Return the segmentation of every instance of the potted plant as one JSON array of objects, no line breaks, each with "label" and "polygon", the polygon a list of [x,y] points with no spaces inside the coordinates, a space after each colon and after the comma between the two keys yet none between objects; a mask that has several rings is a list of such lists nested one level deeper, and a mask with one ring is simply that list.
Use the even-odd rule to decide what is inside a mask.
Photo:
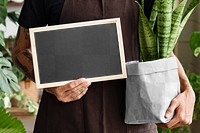
[{"label": "potted plant", "polygon": [[138,4],[140,12],[139,23],[139,27],[140,55],[140,61],[132,61],[127,63],[128,77],[126,81],[126,104],[125,123],[130,124],[157,123],[167,123],[173,116],[172,114],[169,118],[165,118],[166,111],[169,106],[171,101],[174,97],[180,93],[180,86],[177,68],[178,68],[176,58],[170,57],[173,50],[180,35],[182,30],[195,7],[200,3],[200,0],[192,0],[191,2],[185,11],[184,10],[186,6],[187,0],[182,0],[176,8],[175,4],[175,0],[155,0],[153,6],[149,20],[145,15],[144,10],[144,0],[141,0],[141,5],[136,1]]}]

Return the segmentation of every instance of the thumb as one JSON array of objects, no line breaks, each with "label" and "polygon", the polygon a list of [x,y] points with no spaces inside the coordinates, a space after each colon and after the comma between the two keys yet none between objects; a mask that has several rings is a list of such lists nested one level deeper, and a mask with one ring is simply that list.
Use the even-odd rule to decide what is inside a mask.
[{"label": "thumb", "polygon": [[175,110],[179,105],[178,101],[175,99],[174,98],[171,102],[169,107],[166,112],[165,117],[168,118],[170,117]]}]

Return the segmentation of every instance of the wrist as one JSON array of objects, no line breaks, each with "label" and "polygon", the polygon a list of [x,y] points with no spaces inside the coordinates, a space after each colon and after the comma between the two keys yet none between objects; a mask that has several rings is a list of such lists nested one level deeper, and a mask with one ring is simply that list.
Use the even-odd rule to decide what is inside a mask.
[{"label": "wrist", "polygon": [[190,100],[192,101],[190,102],[195,103],[196,98],[194,90],[191,88],[187,88],[189,89],[186,89],[181,93],[185,94],[186,98],[192,99]]},{"label": "wrist", "polygon": [[181,79],[180,84],[181,91],[189,90],[193,88],[192,87],[189,82],[188,80],[182,80]]}]

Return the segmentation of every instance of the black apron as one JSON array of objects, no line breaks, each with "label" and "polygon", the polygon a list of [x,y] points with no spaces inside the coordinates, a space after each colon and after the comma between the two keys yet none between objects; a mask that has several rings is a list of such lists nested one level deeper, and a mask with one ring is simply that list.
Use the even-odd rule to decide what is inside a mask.
[{"label": "black apron", "polygon": [[[154,124],[136,125],[128,125],[124,123],[125,109],[125,80],[123,79],[121,80],[110,81],[104,82],[92,83],[87,93],[79,100],[72,102],[67,103],[63,103],[57,100],[55,96],[44,91],[41,101],[37,119],[36,120],[34,132],[37,133],[139,133],[153,133],[157,132],[157,128]],[[134,1],[135,0],[65,0],[60,19],[61,24],[65,23],[82,22],[80,21],[96,20],[110,18],[120,17],[121,20],[123,37],[125,52],[126,61],[138,59],[139,50],[138,41],[137,27],[138,23],[138,7]]]}]

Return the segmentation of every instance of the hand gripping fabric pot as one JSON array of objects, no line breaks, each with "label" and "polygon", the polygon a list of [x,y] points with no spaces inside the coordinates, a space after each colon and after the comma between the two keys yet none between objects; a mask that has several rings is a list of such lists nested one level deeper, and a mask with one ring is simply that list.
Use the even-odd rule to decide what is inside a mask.
[{"label": "hand gripping fabric pot", "polygon": [[172,120],[173,115],[166,119],[165,117],[165,113],[170,104],[171,100],[177,96],[180,92],[180,86],[178,73],[177,68],[178,68],[175,56],[170,58],[166,58],[153,61],[144,62],[132,61],[126,64],[128,76],[126,80],[126,106],[125,119],[125,123],[129,124],[133,124],[156,123],[167,123],[171,118]]}]

